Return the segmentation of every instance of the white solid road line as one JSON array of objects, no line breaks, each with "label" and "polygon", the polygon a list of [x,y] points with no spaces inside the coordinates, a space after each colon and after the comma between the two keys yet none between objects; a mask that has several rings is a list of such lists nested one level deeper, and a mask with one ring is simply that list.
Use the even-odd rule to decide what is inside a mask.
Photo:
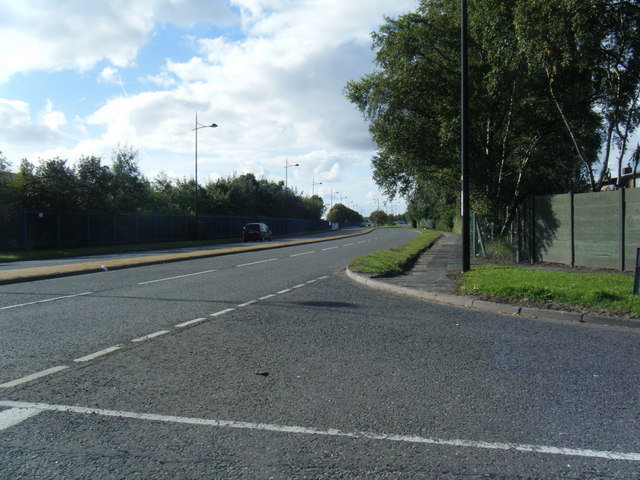
[{"label": "white solid road line", "polygon": [[235,308],[228,308],[221,311],[210,314],[210,317],[215,317],[220,316],[233,311],[237,309]]},{"label": "white solid road line", "polygon": [[108,417],[208,427],[220,427],[246,430],[265,431],[278,433],[308,435],[382,441],[387,442],[397,442],[448,447],[526,452],[531,453],[624,461],[640,462],[640,453],[571,448],[540,445],[480,441],[460,439],[445,439],[406,435],[387,434],[368,432],[351,432],[334,429],[320,429],[298,426],[210,419],[141,413],[39,403],[8,401],[0,401],[0,406],[18,410],[6,416],[27,417],[34,415],[36,411],[41,411],[71,413],[86,415],[98,415]]},{"label": "white solid road line", "polygon": [[82,357],[72,360],[75,362],[80,363],[90,361],[101,356],[103,356],[118,350],[122,348],[120,345],[116,345]]},{"label": "white solid road line", "polygon": [[11,409],[0,412],[0,431],[4,430],[42,412],[42,409],[24,408],[9,408]]},{"label": "white solid road line", "polygon": [[172,280],[185,278],[195,276],[211,273],[216,272],[216,270],[209,270],[205,271],[193,273],[176,276],[163,278],[149,281],[141,282],[138,283],[138,285],[143,285],[155,283]]},{"label": "white solid road line", "polygon": [[64,366],[57,366],[52,368],[35,373],[6,383],[0,384],[0,388],[9,388],[26,383],[63,370],[70,367]]},{"label": "white solid road line", "polygon": [[94,292],[84,292],[82,293],[63,296],[47,299],[31,302],[20,304],[2,307],[0,307],[0,310],[6,310],[16,308],[33,305],[45,303],[59,300],[64,299],[74,298],[76,297],[89,295]]},{"label": "white solid road line", "polygon": [[236,265],[237,269],[238,268],[255,265],[279,260],[279,258],[272,258],[270,259],[259,261],[244,264]]},{"label": "white solid road line", "polygon": [[163,330],[161,331],[156,332],[137,338],[132,340],[132,342],[137,342],[135,343],[141,342],[169,333],[169,331],[167,330]]}]

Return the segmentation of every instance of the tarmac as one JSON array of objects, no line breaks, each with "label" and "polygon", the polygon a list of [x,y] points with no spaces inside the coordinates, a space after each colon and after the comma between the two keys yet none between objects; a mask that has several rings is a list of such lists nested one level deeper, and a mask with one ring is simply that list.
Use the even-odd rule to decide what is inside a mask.
[{"label": "tarmac", "polygon": [[[418,258],[413,267],[406,274],[390,277],[377,277],[370,275],[352,272],[347,268],[346,273],[352,280],[371,288],[439,303],[518,317],[535,318],[549,320],[640,329],[640,319],[604,316],[585,313],[537,308],[485,301],[474,297],[455,294],[456,283],[455,274],[461,271],[461,236],[447,232],[442,232],[442,236]],[[106,261],[92,261],[23,268],[5,269],[0,270],[0,285],[95,272],[192,259],[227,254],[318,242],[323,240],[316,238],[289,242],[269,242],[252,246],[220,248],[153,255],[136,256]],[[353,237],[369,233],[371,229],[332,237],[332,239]]]}]

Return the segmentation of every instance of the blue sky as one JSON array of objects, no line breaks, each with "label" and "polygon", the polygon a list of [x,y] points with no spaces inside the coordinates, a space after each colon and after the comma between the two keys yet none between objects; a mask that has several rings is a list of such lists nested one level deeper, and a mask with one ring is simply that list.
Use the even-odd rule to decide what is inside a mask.
[{"label": "blue sky", "polygon": [[418,0],[106,0],[100,3],[83,0],[0,0],[0,123],[0,150],[16,170],[23,157],[34,163],[58,156],[74,164],[82,155],[98,155],[110,164],[112,151],[122,144],[138,149],[141,171],[151,180],[162,172],[173,178],[194,177],[194,126],[196,110],[201,123],[217,123],[219,128],[198,131],[198,182],[247,172],[274,181],[285,179],[285,163],[301,165],[289,169],[288,184],[304,194],[319,193],[327,203],[341,201],[367,216],[379,203],[387,212],[404,212],[403,200],[384,206],[386,200],[373,182],[370,161],[374,151],[364,119],[341,93],[346,83],[374,70],[370,34],[383,24],[385,16],[393,17],[415,10]]}]

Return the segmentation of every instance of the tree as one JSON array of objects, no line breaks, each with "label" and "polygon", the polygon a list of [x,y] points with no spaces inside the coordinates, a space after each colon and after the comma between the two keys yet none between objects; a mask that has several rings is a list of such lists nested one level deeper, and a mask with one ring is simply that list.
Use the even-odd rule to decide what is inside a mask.
[{"label": "tree", "polygon": [[388,217],[386,213],[384,211],[380,210],[374,210],[370,215],[370,219],[377,225],[382,225],[386,224]]},{"label": "tree", "polygon": [[340,203],[337,203],[330,209],[327,215],[327,220],[334,223],[359,223],[363,221],[363,217],[357,212],[347,207]]},{"label": "tree", "polygon": [[78,185],[78,191],[77,206],[84,211],[104,211],[109,209],[109,201],[112,195],[112,187],[114,175],[109,167],[102,164],[102,158],[93,156],[82,156],[79,161],[76,170]]},{"label": "tree", "polygon": [[12,187],[13,174],[9,171],[10,164],[0,151],[0,209],[7,210],[14,201],[14,191]]},{"label": "tree", "polygon": [[[470,103],[471,198],[474,211],[502,218],[503,228],[508,225],[516,208],[528,194],[557,193],[579,189],[581,176],[592,173],[601,145],[601,130],[604,100],[610,105],[624,104],[616,118],[628,118],[624,128],[613,128],[618,138],[627,138],[636,117],[638,75],[633,82],[635,49],[623,46],[637,41],[637,14],[631,21],[629,12],[637,12],[637,1],[567,0],[522,0],[516,3],[497,0],[476,0],[469,5]],[[369,121],[370,131],[378,150],[372,161],[375,179],[388,196],[405,195],[416,206],[424,203],[415,197],[428,193],[433,186],[451,202],[459,189],[459,49],[459,2],[455,0],[422,0],[416,12],[389,20],[373,36],[377,69],[359,80],[347,84],[345,93]],[[626,95],[605,97],[602,92],[616,93],[623,83],[603,89],[602,72],[621,70],[603,61],[606,51],[618,52],[617,66],[625,65]],[[603,8],[618,12],[610,21],[599,15]],[[432,205],[430,211],[437,216],[449,213]]]},{"label": "tree", "polygon": [[116,212],[124,212],[143,211],[147,210],[151,203],[151,187],[149,182],[142,174],[139,169],[137,158],[139,154],[138,151],[128,146],[121,146],[113,152],[113,165],[112,169],[113,175],[112,185],[111,208]]}]

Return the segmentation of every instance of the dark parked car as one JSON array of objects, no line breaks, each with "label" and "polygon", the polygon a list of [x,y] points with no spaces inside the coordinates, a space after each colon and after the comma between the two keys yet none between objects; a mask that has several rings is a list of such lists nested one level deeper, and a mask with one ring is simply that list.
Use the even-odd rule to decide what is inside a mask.
[{"label": "dark parked car", "polygon": [[267,240],[272,241],[272,232],[266,224],[262,223],[247,223],[242,229],[242,235],[244,242],[251,240],[256,241],[258,240],[263,241]]}]

